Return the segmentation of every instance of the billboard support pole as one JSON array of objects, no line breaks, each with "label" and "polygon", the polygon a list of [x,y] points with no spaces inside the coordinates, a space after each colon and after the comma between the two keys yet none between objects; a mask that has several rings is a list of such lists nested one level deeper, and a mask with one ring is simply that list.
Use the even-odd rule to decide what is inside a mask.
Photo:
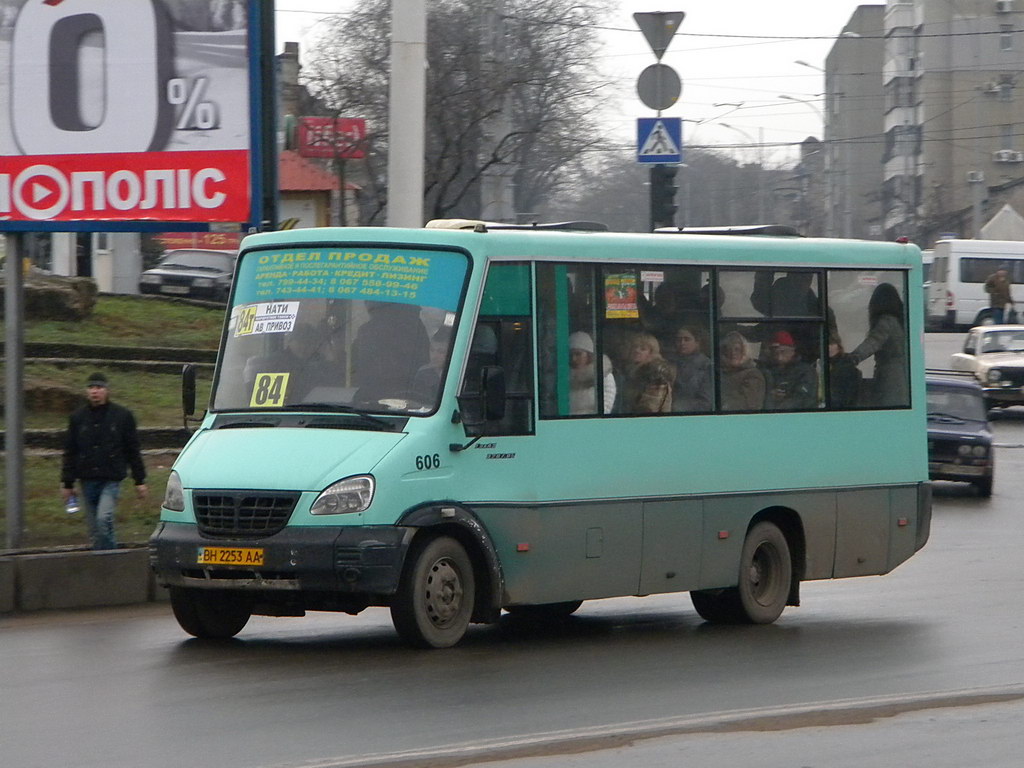
[{"label": "billboard support pole", "polygon": [[261,210],[262,228],[271,231],[276,230],[279,224],[278,197],[278,185],[277,117],[278,113],[277,96],[277,60],[275,54],[274,0],[260,0],[259,46],[261,51],[259,67],[260,73],[260,142],[262,191]]},{"label": "billboard support pole", "polygon": [[23,270],[20,235],[13,233],[5,233],[6,256],[5,263],[5,461],[6,487],[6,545],[8,549],[17,549],[21,546],[23,526],[24,487],[23,458],[24,436],[23,432],[24,422],[24,358],[23,341],[24,333]]}]

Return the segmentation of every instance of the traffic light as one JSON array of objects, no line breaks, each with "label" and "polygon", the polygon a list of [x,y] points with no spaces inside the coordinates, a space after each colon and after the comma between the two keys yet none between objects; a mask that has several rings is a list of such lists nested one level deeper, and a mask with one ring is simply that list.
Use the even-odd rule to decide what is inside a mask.
[{"label": "traffic light", "polygon": [[675,222],[675,215],[678,209],[674,199],[677,191],[677,187],[674,182],[678,167],[658,164],[652,166],[650,172],[650,214],[652,229],[662,226],[672,226]]}]

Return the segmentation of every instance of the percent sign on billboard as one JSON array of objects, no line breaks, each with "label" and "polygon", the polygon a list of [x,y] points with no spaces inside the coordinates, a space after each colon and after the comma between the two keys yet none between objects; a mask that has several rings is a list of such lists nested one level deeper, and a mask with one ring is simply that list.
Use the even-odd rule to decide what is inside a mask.
[{"label": "percent sign on billboard", "polygon": [[9,73],[0,82],[0,230],[6,222],[32,222],[37,229],[69,229],[68,223],[97,221],[182,222],[246,222],[252,219],[251,60],[250,31],[260,18],[254,4],[226,4],[235,12],[217,14],[183,0],[136,0],[116,3],[100,0],[9,0],[17,15],[0,15],[0,24],[8,23],[10,35],[0,34],[0,61],[8,61]]}]

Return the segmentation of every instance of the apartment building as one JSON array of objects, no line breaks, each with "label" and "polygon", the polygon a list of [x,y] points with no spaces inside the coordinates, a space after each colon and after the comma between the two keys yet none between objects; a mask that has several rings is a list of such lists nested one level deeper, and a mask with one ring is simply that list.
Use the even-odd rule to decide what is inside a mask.
[{"label": "apartment building", "polygon": [[1024,30],[1024,0],[917,0],[910,2],[889,1],[885,9],[886,51],[883,77],[886,97],[883,202],[885,236],[906,235],[923,245],[931,245],[940,234],[954,233],[962,237],[975,237],[984,223],[1005,203],[1024,211]]}]

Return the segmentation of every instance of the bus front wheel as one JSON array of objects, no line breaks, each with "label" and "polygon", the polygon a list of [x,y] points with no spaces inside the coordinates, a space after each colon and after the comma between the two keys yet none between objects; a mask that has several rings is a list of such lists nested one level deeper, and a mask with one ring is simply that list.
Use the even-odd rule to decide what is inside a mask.
[{"label": "bus front wheel", "polygon": [[207,639],[225,639],[233,637],[244,628],[251,616],[251,608],[247,601],[241,600],[226,593],[204,590],[173,587],[170,590],[170,601],[175,618],[184,631],[198,638]]},{"label": "bus front wheel", "polygon": [[714,623],[768,624],[774,622],[781,614],[787,602],[792,578],[791,556],[785,537],[775,524],[768,522],[761,522],[752,527],[748,533],[741,552],[739,583],[733,588],[691,592],[691,600],[699,615],[707,621]]},{"label": "bus front wheel", "polygon": [[413,646],[424,648],[442,648],[452,646],[459,642],[467,630],[474,606],[475,580],[471,562],[463,546],[451,537],[437,537],[412,552],[403,573],[401,582],[390,607],[392,621],[401,638]]}]

